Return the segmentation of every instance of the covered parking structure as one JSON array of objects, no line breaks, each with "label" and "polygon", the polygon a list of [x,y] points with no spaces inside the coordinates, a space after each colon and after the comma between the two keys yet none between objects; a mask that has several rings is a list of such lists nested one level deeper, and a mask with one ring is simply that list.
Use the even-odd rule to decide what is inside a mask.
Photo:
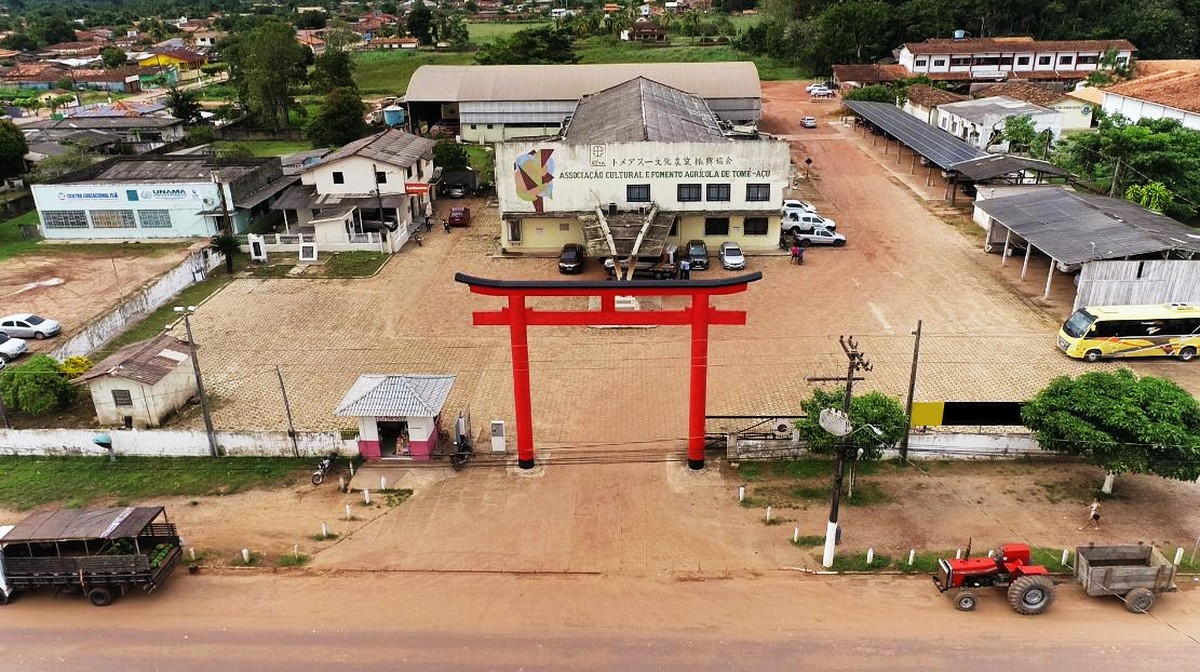
[{"label": "covered parking structure", "polygon": [[1005,264],[1015,246],[1024,246],[1024,259],[1020,276],[1024,281],[1034,247],[1050,258],[1043,299],[1048,299],[1056,266],[1065,273],[1102,261],[1141,259],[1191,259],[1200,256],[1200,233],[1172,219],[1126,200],[1076,192],[1065,188],[1029,188],[1020,193],[975,202],[975,208],[987,216],[986,246],[1002,243],[1001,266]]}]

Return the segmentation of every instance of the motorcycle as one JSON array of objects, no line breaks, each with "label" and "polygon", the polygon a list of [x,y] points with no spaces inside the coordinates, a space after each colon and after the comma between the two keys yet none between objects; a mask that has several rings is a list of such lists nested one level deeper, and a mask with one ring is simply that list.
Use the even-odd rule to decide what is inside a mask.
[{"label": "motorcycle", "polygon": [[464,470],[473,457],[474,451],[469,441],[464,437],[459,437],[457,444],[455,453],[451,454],[450,461],[452,467],[454,471],[460,471]]},{"label": "motorcycle", "polygon": [[326,475],[332,472],[336,459],[336,454],[331,454],[322,459],[313,473],[311,479],[313,486],[322,485]]}]

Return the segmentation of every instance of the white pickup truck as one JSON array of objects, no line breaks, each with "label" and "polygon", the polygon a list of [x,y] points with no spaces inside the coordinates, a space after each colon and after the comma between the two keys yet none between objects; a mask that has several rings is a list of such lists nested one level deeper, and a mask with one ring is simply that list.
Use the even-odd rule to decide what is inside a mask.
[{"label": "white pickup truck", "polygon": [[793,234],[796,241],[802,245],[831,245],[835,247],[840,247],[846,245],[846,238],[843,234],[835,232],[823,227],[815,227],[811,231],[804,233]]},{"label": "white pickup truck", "polygon": [[784,210],[781,214],[781,227],[784,232],[795,234],[810,232],[817,228],[824,228],[831,231],[836,230],[836,224],[833,220],[825,218],[815,213],[796,210]]}]

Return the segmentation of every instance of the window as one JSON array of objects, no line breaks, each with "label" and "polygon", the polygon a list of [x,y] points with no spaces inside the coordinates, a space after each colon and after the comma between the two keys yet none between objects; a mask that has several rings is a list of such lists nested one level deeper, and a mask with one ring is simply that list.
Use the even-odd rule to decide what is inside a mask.
[{"label": "window", "polygon": [[768,231],[768,217],[746,217],[744,220],[744,235],[767,235]]},{"label": "window", "polygon": [[724,218],[710,217],[705,219],[705,230],[704,235],[709,236],[727,236],[729,232],[729,218]]},{"label": "window", "polygon": [[936,67],[944,67],[946,63],[946,59],[935,59],[933,62],[933,66]]},{"label": "window", "polygon": [[996,66],[1001,64],[1001,57],[975,57],[973,60],[973,65],[978,66]]},{"label": "window", "polygon": [[746,200],[751,202],[770,201],[770,184],[747,184],[747,191]]},{"label": "window", "polygon": [[1051,64],[1052,57],[1048,56],[1038,56],[1038,65],[1045,66]]},{"label": "window", "polygon": [[42,214],[43,223],[46,229],[87,229],[89,226],[85,211],[47,211]]},{"label": "window", "polygon": [[494,124],[488,124],[487,123],[486,128],[490,130],[493,129]]},{"label": "window", "polygon": [[1099,55],[1091,55],[1089,56],[1079,56],[1076,62],[1077,65],[1093,65],[1098,64],[1099,60]]},{"label": "window", "polygon": [[627,194],[626,199],[628,202],[647,203],[651,202],[650,193],[650,185],[645,184],[641,185],[626,185]]},{"label": "window", "polygon": [[559,232],[570,232],[570,222],[559,222]]},{"label": "window", "polygon": [[136,228],[137,224],[132,210],[94,210],[90,212],[93,227],[99,229]]},{"label": "window", "polygon": [[957,66],[970,66],[972,63],[972,57],[952,57],[950,60],[950,66],[954,67]]},{"label": "window", "polygon": [[1072,65],[1074,58],[1073,56],[1068,56],[1064,55],[1059,57],[1059,65]]},{"label": "window", "polygon": [[332,174],[332,180],[333,184],[344,184],[344,176],[343,172],[339,171],[334,171]]},{"label": "window", "polygon": [[387,177],[386,172],[382,171],[375,171],[375,179],[378,184],[387,184]]},{"label": "window", "polygon": [[124,389],[115,389],[111,391],[113,400],[116,406],[125,406],[130,407],[133,405],[132,400],[131,391]]},{"label": "window", "polygon": [[521,220],[511,220],[508,222],[509,236],[509,242],[521,242]]},{"label": "window", "polygon": [[1127,63],[1128,61],[1128,57],[1124,56],[1119,56],[1115,59],[1117,63],[1123,65]]},{"label": "window", "polygon": [[138,217],[142,228],[171,228],[172,223],[169,210],[138,210]]},{"label": "window", "polygon": [[1030,63],[1030,56],[1022,56],[1017,58],[1017,65],[1022,66],[1028,66]]},{"label": "window", "polygon": [[927,64],[927,59],[917,59],[914,63],[915,68],[916,67],[925,67]]},{"label": "window", "polygon": [[731,186],[728,184],[708,184],[706,201],[722,201],[727,202],[731,200]]},{"label": "window", "polygon": [[702,200],[701,193],[701,184],[679,184],[677,187],[677,193],[678,201],[683,202],[698,202]]}]

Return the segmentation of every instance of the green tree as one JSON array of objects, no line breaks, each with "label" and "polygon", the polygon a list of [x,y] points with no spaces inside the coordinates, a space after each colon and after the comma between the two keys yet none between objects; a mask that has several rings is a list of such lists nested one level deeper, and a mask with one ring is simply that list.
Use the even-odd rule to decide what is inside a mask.
[{"label": "green tree", "polygon": [[36,354],[22,365],[8,367],[0,373],[0,395],[7,407],[32,416],[39,416],[66,406],[74,399],[76,390],[53,357],[45,354]]},{"label": "green tree", "polygon": [[895,104],[897,96],[896,92],[890,87],[886,85],[871,85],[852,89],[846,92],[843,97],[844,100],[855,101],[879,102],[890,104]]},{"label": "green tree", "polygon": [[0,47],[18,51],[34,51],[38,49],[39,45],[36,38],[24,33],[13,33],[0,40]]},{"label": "green tree", "polygon": [[240,252],[240,241],[236,236],[226,233],[211,236],[209,249],[220,254],[224,255],[226,269],[228,274],[234,274],[234,262],[235,258]]},{"label": "green tree", "polygon": [[25,172],[25,157],[29,149],[24,133],[9,120],[0,120],[0,178],[12,177],[20,175]]},{"label": "green tree", "polygon": [[575,63],[580,59],[573,49],[570,32],[549,26],[520,30],[505,38],[498,38],[478,51],[474,57],[479,64],[534,64]]},{"label": "green tree", "polygon": [[325,12],[311,11],[306,11],[299,14],[296,20],[295,25],[297,29],[322,29],[326,27],[327,19]]},{"label": "green tree", "polygon": [[1005,118],[1004,126],[1001,138],[1008,143],[1008,152],[1014,154],[1028,153],[1038,138],[1038,133],[1034,125],[1031,115],[1024,114],[1020,115],[1010,115]]},{"label": "green tree", "polygon": [[50,156],[34,164],[26,179],[31,183],[45,183],[62,175],[87,167],[94,163],[100,157],[84,152],[81,148],[75,147],[68,152],[54,156]]},{"label": "green tree", "polygon": [[443,139],[438,141],[433,150],[433,160],[435,167],[439,167],[445,172],[463,171],[470,167],[470,157],[465,147],[451,140]]},{"label": "green tree", "polygon": [[202,121],[200,104],[197,91],[183,91],[173,86],[167,90],[166,105],[172,116],[182,120],[185,125],[197,124]]},{"label": "green tree", "polygon": [[127,56],[123,49],[115,46],[109,45],[101,48],[99,54],[106,68],[116,68],[124,65],[127,60]]},{"label": "green tree", "polygon": [[357,88],[353,79],[353,69],[354,65],[349,52],[338,50],[324,52],[314,59],[314,68],[309,78],[311,90],[315,93],[326,93],[336,88]]},{"label": "green tree", "polygon": [[1125,195],[1126,199],[1139,204],[1154,212],[1162,213],[1174,203],[1174,196],[1167,187],[1160,182],[1150,182],[1143,185],[1130,185],[1127,189]]},{"label": "green tree", "polygon": [[288,112],[295,107],[296,89],[307,80],[306,59],[311,52],[295,41],[292,28],[286,23],[272,19],[253,29],[230,40],[222,49],[222,53],[229,65],[230,78],[238,93],[238,100],[256,122],[264,128],[275,130],[289,125]]},{"label": "green tree", "polygon": [[75,29],[72,23],[59,16],[52,16],[43,19],[33,24],[33,34],[42,46],[76,41]]},{"label": "green tree", "polygon": [[470,37],[465,19],[461,13],[448,11],[443,8],[438,8],[434,15],[433,36],[434,40],[447,42],[456,47],[464,47],[469,43]]},{"label": "green tree", "polygon": [[1124,473],[1146,473],[1177,480],[1194,481],[1200,477],[1200,405],[1195,398],[1172,381],[1150,376],[1138,378],[1128,369],[1113,372],[1089,372],[1074,379],[1064,376],[1055,379],[1022,407],[1022,421],[1031,429],[1043,449],[1089,459],[1108,473],[1103,491],[1110,494],[1115,476]]},{"label": "green tree", "polygon": [[337,147],[367,135],[370,130],[365,121],[366,108],[356,90],[347,88],[336,88],[327,95],[318,112],[309,124],[306,130],[307,135],[315,147]]},{"label": "green tree", "polygon": [[[902,404],[878,391],[852,397],[849,418],[854,429],[849,439],[852,456],[861,451],[862,459],[874,460],[880,458],[884,449],[896,445],[909,427]],[[844,391],[815,388],[810,398],[801,403],[806,417],[795,422],[801,438],[813,453],[833,453],[841,440],[818,425],[819,416],[822,409],[833,408],[842,409],[844,400]],[[879,435],[869,429],[861,431],[868,424],[880,430]]]},{"label": "green tree", "polygon": [[408,33],[422,44],[427,45],[432,43],[433,19],[433,12],[421,0],[417,0],[409,12],[406,26]]}]

